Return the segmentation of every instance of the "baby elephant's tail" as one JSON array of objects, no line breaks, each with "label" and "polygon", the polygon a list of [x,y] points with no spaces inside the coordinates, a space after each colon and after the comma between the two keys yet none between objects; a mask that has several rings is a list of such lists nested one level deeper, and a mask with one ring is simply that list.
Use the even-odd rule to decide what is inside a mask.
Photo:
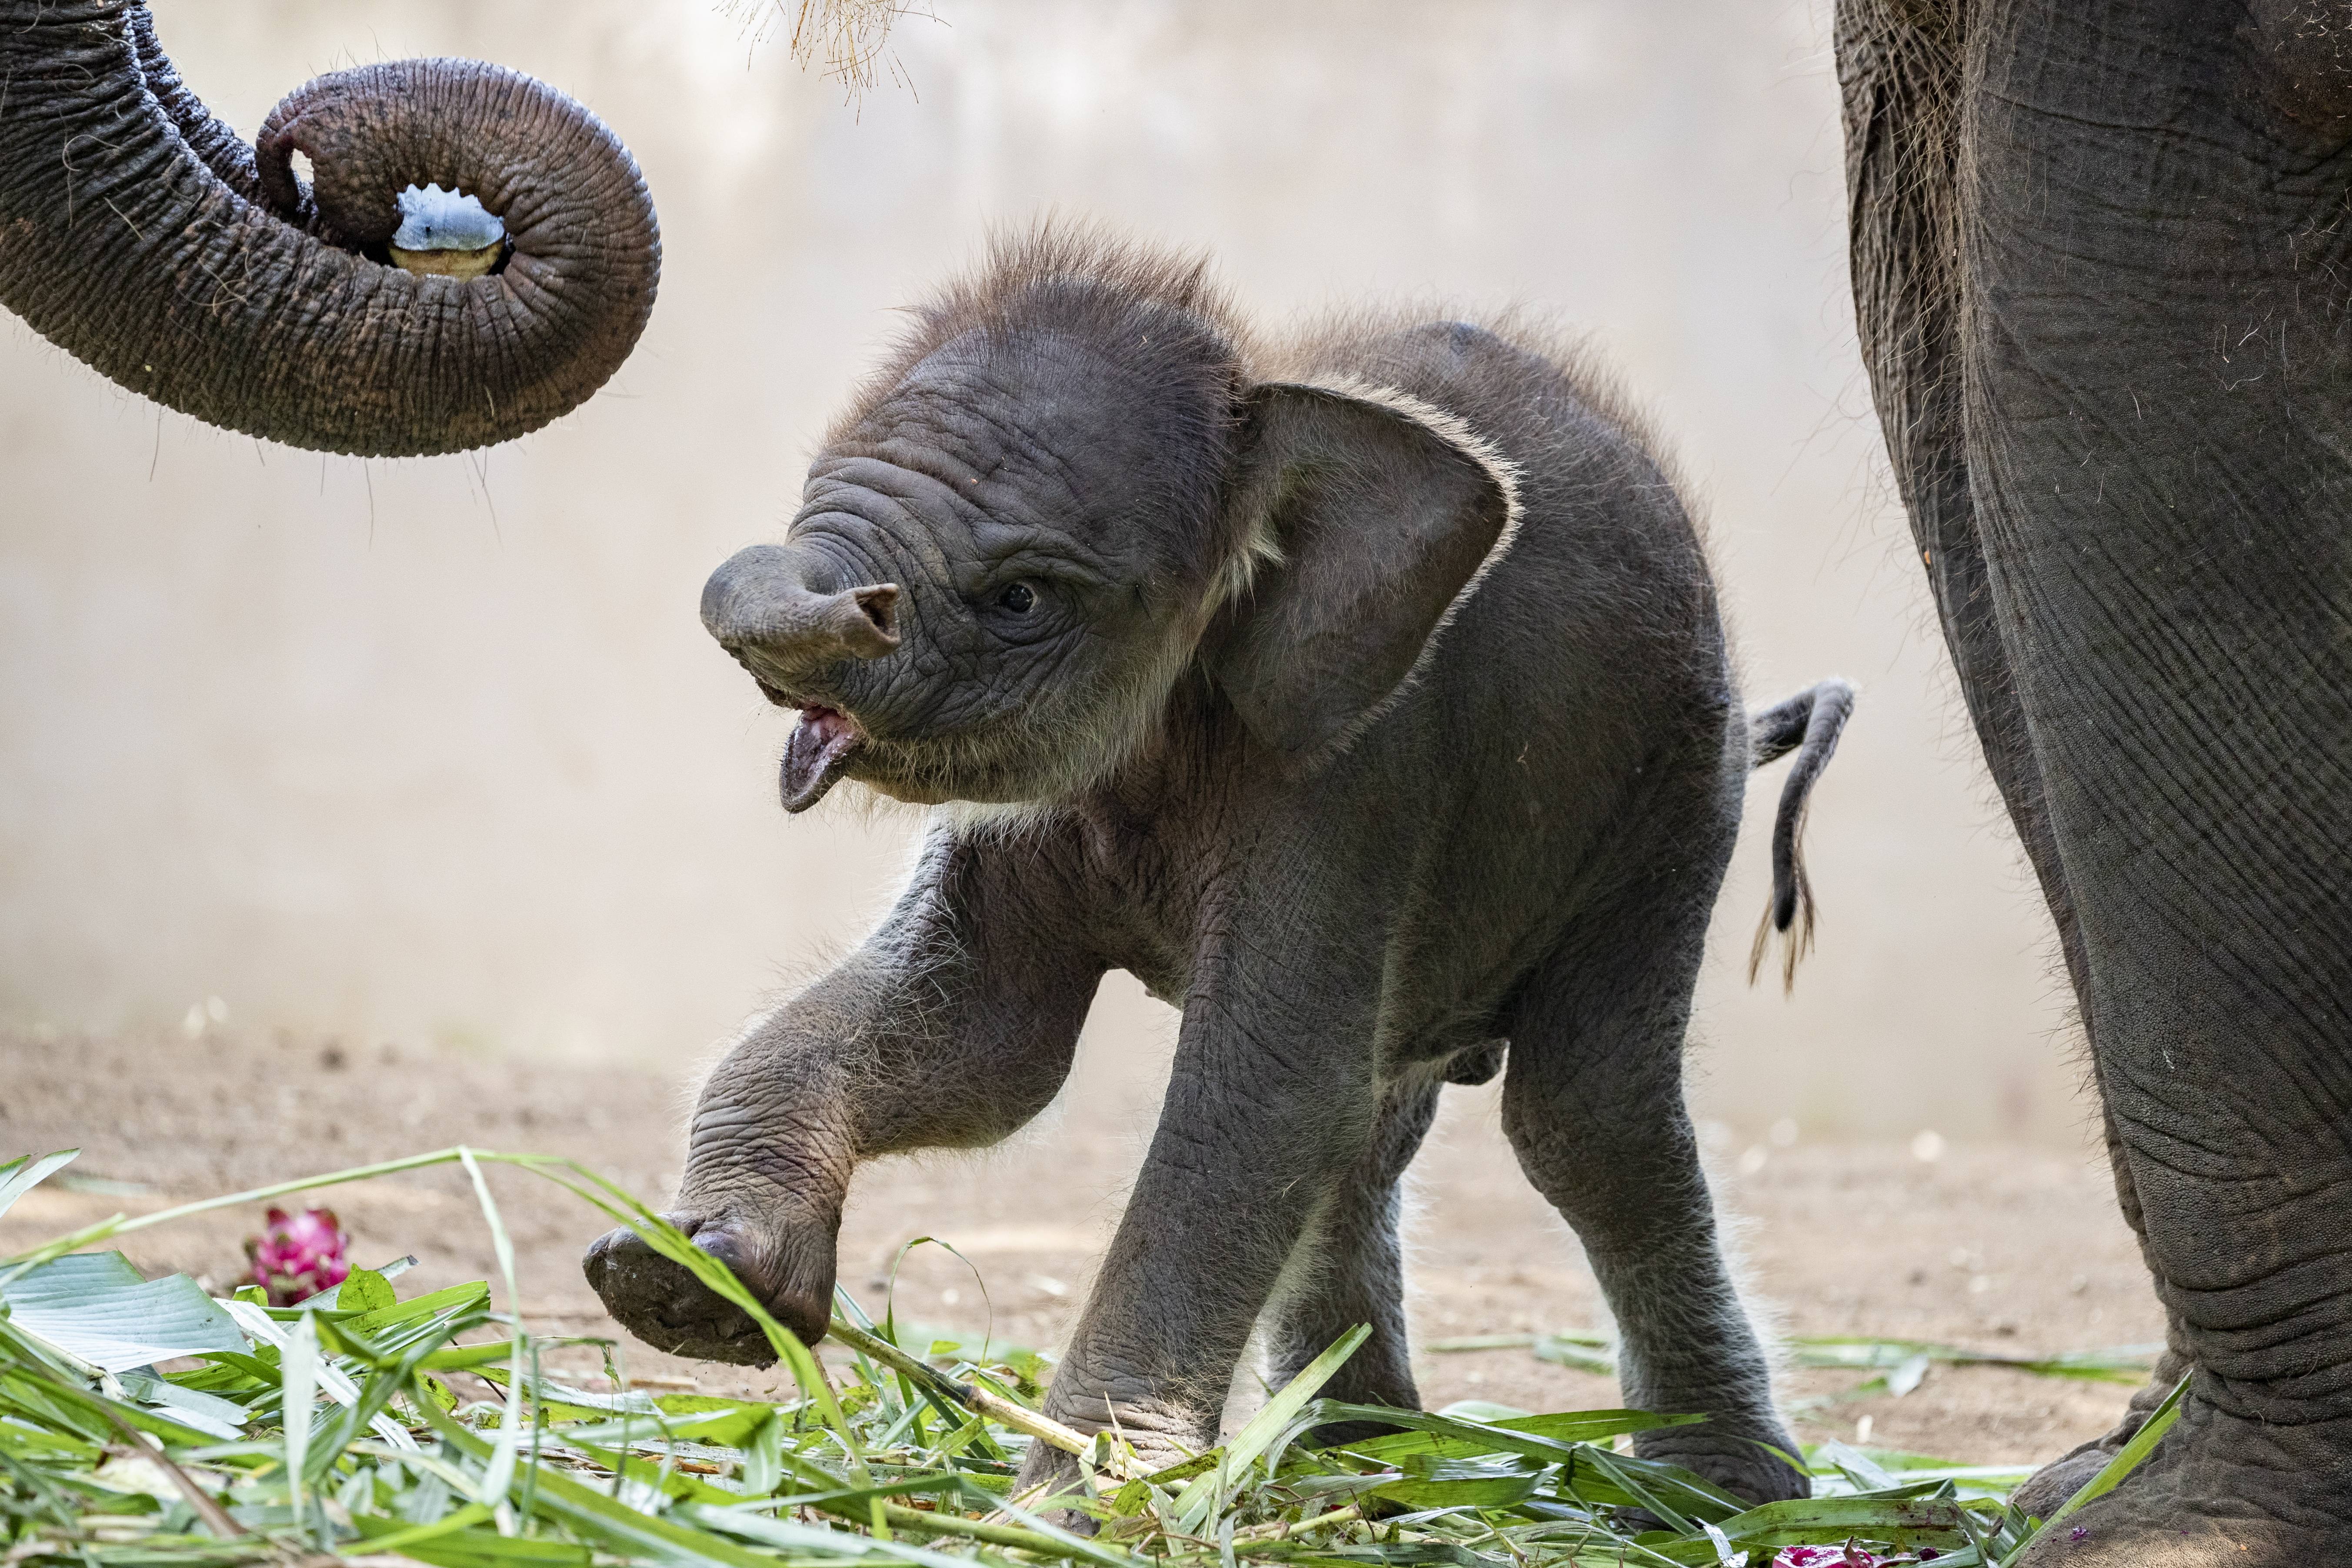
[{"label": "baby elephant's tail", "polygon": [[1798,962],[1813,945],[1814,902],[1802,856],[1801,837],[1811,790],[1833,752],[1853,705],[1853,689],[1843,679],[1831,679],[1749,717],[1751,767],[1762,767],[1794,751],[1798,756],[1782,791],[1775,819],[1772,847],[1772,895],[1750,951],[1749,981],[1755,983],[1773,931],[1783,935],[1783,990],[1791,990]]}]

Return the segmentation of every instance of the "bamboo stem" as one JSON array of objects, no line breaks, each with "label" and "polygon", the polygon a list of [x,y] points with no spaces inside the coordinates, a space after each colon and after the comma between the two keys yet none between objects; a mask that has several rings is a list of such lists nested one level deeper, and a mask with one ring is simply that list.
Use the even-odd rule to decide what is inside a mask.
[{"label": "bamboo stem", "polygon": [[131,1444],[131,1452],[156,1462],[163,1469],[200,1519],[224,1542],[254,1534],[235,1521],[215,1499],[205,1491],[169,1454],[161,1443],[145,1436],[110,1410],[101,1408],[101,1415]]},{"label": "bamboo stem", "polygon": [[[1085,1456],[1096,1450],[1095,1438],[972,1384],[959,1383],[909,1352],[836,1315],[830,1321],[829,1331],[845,1343],[920,1384],[927,1390],[1003,1426],[1074,1455]],[[1123,1480],[1138,1479],[1139,1474],[1115,1445],[1105,1445],[1103,1468]]]},{"label": "bamboo stem", "polygon": [[1283,1541],[1318,1528],[1353,1521],[1361,1517],[1361,1503],[1350,1503],[1320,1515],[1296,1521],[1269,1523],[1236,1531],[1234,1539],[1237,1545],[1245,1542]]}]

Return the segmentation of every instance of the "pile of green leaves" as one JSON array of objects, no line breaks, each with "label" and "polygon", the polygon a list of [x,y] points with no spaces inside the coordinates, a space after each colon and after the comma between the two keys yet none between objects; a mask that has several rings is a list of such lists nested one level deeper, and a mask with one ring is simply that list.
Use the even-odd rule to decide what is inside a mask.
[{"label": "pile of green leaves", "polygon": [[[1433,1414],[1336,1404],[1317,1394],[1365,1337],[1360,1328],[1336,1344],[1220,1447],[1153,1473],[1111,1438],[1081,1436],[1035,1409],[1037,1358],[973,1359],[959,1341],[907,1347],[894,1318],[870,1321],[845,1295],[832,1329],[852,1357],[832,1376],[718,1263],[617,1187],[572,1162],[459,1148],[97,1225],[0,1263],[0,1562],[164,1568],[341,1559],[451,1568],[587,1568],[592,1563],[828,1566],[855,1559],[939,1568],[1057,1562],[1103,1568],[1239,1568],[1242,1562],[1517,1568],[1589,1563],[1766,1564],[1788,1545],[1857,1543],[1883,1560],[1962,1568],[2009,1562],[2037,1530],[2001,1501],[2021,1475],[1825,1445],[1810,1456],[1817,1497],[1751,1509],[1695,1474],[1619,1450],[1621,1437],[1698,1418],[1620,1410],[1532,1415],[1481,1405]],[[564,1386],[543,1371],[551,1347],[476,1282],[401,1300],[385,1273],[356,1270],[333,1297],[275,1310],[250,1292],[215,1301],[184,1276],[143,1280],[118,1252],[85,1249],[184,1215],[429,1165],[461,1164],[470,1175],[514,1303],[513,1249],[481,1172],[490,1163],[532,1171],[633,1228],[758,1321],[795,1377],[800,1397],[782,1403]],[[1040,1441],[1076,1454],[1084,1491],[1050,1500],[1013,1489],[1024,1453]],[[0,1163],[0,1212],[73,1155]],[[1342,1447],[1318,1446],[1318,1428],[1370,1418],[1394,1430]],[[2162,1436],[2170,1405],[2095,1486],[2109,1487]]]}]

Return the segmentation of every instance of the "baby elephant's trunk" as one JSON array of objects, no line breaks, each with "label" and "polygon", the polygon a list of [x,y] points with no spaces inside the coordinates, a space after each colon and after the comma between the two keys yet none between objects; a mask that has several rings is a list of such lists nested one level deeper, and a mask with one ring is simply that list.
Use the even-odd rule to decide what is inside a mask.
[{"label": "baby elephant's trunk", "polygon": [[1754,984],[1773,932],[1783,935],[1783,990],[1791,989],[1797,963],[1813,943],[1815,906],[1802,856],[1802,832],[1811,790],[1833,752],[1853,706],[1853,688],[1843,679],[1831,679],[1749,717],[1751,767],[1762,767],[1796,750],[1797,759],[1784,785],[1775,820],[1772,851],[1772,896],[1751,948],[1749,979]]}]

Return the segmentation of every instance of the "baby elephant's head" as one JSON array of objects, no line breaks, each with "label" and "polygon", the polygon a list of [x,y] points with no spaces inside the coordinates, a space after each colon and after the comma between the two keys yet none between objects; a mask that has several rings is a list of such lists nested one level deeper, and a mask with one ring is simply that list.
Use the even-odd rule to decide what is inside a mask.
[{"label": "baby elephant's head", "polygon": [[775,702],[802,711],[782,763],[783,805],[804,810],[844,776],[905,801],[1028,802],[1066,798],[1118,764],[1158,722],[1175,683],[1197,665],[1265,744],[1302,763],[1333,750],[1405,679],[1450,606],[1507,539],[1516,509],[1511,468],[1456,420],[1395,391],[1339,380],[1256,381],[1239,330],[1203,281],[1202,264],[1163,261],[1097,241],[1049,233],[999,247],[990,265],[919,311],[916,331],[829,434],[783,543],[754,546],[726,561],[705,586],[704,623]]}]

